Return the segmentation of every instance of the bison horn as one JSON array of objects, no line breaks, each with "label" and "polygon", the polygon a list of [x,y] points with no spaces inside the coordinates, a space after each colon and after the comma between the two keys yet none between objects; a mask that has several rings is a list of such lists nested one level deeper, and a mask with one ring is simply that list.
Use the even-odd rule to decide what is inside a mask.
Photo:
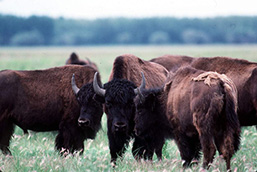
[{"label": "bison horn", "polygon": [[141,90],[145,88],[145,79],[144,74],[145,73],[141,72],[142,78],[141,85],[135,89],[134,90],[135,94],[138,95],[136,94],[141,94]]},{"label": "bison horn", "polygon": [[90,65],[91,67],[92,63],[90,59],[86,57],[87,60],[89,65]]},{"label": "bison horn", "polygon": [[77,86],[75,82],[75,76],[73,73],[71,81],[72,89],[75,94],[76,96],[79,91],[80,90]]},{"label": "bison horn", "polygon": [[98,85],[97,78],[97,76],[98,72],[97,72],[94,74],[93,87],[96,94],[101,96],[105,96],[105,94],[106,90],[102,88]]}]

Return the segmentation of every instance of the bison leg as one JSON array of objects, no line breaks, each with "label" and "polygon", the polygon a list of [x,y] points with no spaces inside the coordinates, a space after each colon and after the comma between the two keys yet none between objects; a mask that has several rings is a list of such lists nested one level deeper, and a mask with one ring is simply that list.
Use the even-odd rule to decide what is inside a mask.
[{"label": "bison leg", "polygon": [[161,147],[156,149],[155,152],[159,161],[163,160],[162,159],[162,152],[163,144]]},{"label": "bison leg", "polygon": [[224,158],[226,162],[227,170],[231,169],[230,168],[230,161],[234,153],[238,150],[240,142],[240,129],[238,125],[238,128],[231,126],[228,125],[226,129],[221,131],[217,131],[216,133],[221,133],[223,134],[216,135],[215,138],[215,144],[221,155],[223,155]]},{"label": "bison leg", "polygon": [[14,131],[14,126],[12,122],[8,120],[4,120],[0,121],[0,149],[2,150],[3,154],[7,154],[11,155],[11,153],[8,147],[9,147],[10,140],[12,135]]},{"label": "bison leg", "polygon": [[148,160],[152,161],[153,156],[154,152],[154,150],[149,150],[151,149],[146,148],[145,152],[143,154],[144,156],[144,160]]},{"label": "bison leg", "polygon": [[215,146],[213,142],[213,138],[207,134],[202,134],[201,136],[200,134],[200,139],[202,147],[204,157],[203,164],[203,168],[208,169],[209,167],[208,168],[209,163],[212,163],[216,150]]},{"label": "bison leg", "polygon": [[59,127],[59,132],[57,136],[55,142],[57,151],[58,150],[62,152],[60,153],[64,153],[67,152],[72,153],[75,151],[80,151],[80,154],[82,154],[84,150],[84,143],[85,137],[82,130],[77,126],[75,125],[69,124],[65,122],[61,122],[60,126]]},{"label": "bison leg", "polygon": [[109,141],[109,145],[111,157],[111,162],[113,162],[115,164],[118,157],[122,157],[122,156],[126,149],[125,148],[125,142],[123,145],[119,145],[119,146],[114,142],[113,141]]},{"label": "bison leg", "polygon": [[223,133],[221,133],[216,135],[215,134],[214,139],[215,144],[217,151],[218,149],[219,155],[222,155],[221,147],[223,147],[220,145],[224,144],[222,142],[224,135],[223,137]]},{"label": "bison leg", "polygon": [[[189,167],[192,160],[196,157],[196,153],[199,147],[194,145],[199,145],[199,143],[193,138],[189,137],[184,134],[180,134],[180,135],[175,136],[175,140],[177,144],[178,148],[179,149],[182,160],[184,160],[183,167],[185,168]],[[197,155],[199,154],[198,152]]]},{"label": "bison leg", "polygon": [[135,159],[138,160],[144,157],[144,159],[152,159],[151,155],[152,156],[153,156],[153,152],[152,152],[149,150],[147,150],[147,146],[144,140],[140,139],[139,137],[135,137],[135,141],[134,141],[132,149],[132,153]]},{"label": "bison leg", "polygon": [[24,134],[28,134],[28,130],[24,129],[23,130]]},{"label": "bison leg", "polygon": [[127,144],[128,146],[129,138],[121,136],[120,137],[118,136],[117,138],[117,135],[113,135],[113,133],[108,130],[108,134],[109,146],[111,157],[111,162],[115,164],[118,157],[122,157],[123,154],[126,149]]},{"label": "bison leg", "polygon": [[225,133],[223,137],[224,138],[219,138],[217,139],[221,140],[221,144],[219,145],[217,145],[219,150],[221,150],[221,154],[222,154],[226,162],[226,165],[228,171],[230,168],[230,162],[231,158],[235,151],[235,150],[233,145],[234,139],[232,135],[233,135],[232,133],[228,134]]},{"label": "bison leg", "polygon": [[163,160],[162,159],[162,149],[165,142],[164,138],[158,138],[159,141],[156,143],[154,144],[156,144],[155,147],[155,152],[159,161]]}]

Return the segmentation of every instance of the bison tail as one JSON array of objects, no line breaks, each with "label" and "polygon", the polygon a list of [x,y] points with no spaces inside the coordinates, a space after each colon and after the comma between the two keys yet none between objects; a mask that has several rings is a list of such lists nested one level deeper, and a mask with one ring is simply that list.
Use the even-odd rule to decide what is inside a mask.
[{"label": "bison tail", "polygon": [[233,83],[223,82],[224,89],[225,93],[225,107],[227,126],[227,131],[231,133],[232,137],[233,137],[234,151],[236,151],[239,149],[240,141],[240,125],[237,113],[237,92],[236,88]]}]

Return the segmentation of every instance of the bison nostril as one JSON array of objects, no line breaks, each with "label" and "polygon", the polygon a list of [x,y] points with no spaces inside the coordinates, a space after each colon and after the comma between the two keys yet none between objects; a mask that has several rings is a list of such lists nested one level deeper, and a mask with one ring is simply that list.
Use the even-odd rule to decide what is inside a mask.
[{"label": "bison nostril", "polygon": [[78,121],[79,125],[83,125],[88,126],[90,124],[90,120],[88,119],[83,119],[85,118],[82,119],[78,119]]},{"label": "bison nostril", "polygon": [[88,126],[90,123],[89,119],[88,121],[87,119],[84,124]]},{"label": "bison nostril", "polygon": [[114,127],[117,129],[122,129],[126,128],[126,124],[122,122],[118,122],[114,124]]}]

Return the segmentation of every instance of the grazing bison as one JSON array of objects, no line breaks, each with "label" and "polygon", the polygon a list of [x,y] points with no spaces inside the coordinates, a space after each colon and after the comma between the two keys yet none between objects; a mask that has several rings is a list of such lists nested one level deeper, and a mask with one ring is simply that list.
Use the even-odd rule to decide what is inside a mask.
[{"label": "grazing bison", "polygon": [[[58,134],[55,141],[57,150],[65,149],[71,152],[79,150],[83,151],[84,145],[84,140],[88,138],[94,138],[96,133],[100,127],[100,120],[103,113],[102,106],[95,102],[92,97],[95,95],[92,87],[93,76],[96,71],[95,69],[89,66],[67,65],[67,66],[52,68],[44,70],[23,71],[5,70],[0,72],[0,128],[0,148],[4,154],[11,154],[9,148],[9,142],[14,130],[14,124],[25,130],[42,131],[49,131],[58,130]],[[80,90],[74,86],[74,81],[71,87],[71,80],[72,74],[75,74],[77,83],[79,87],[83,86]],[[85,114],[90,122],[85,122],[81,119]],[[80,105],[79,105],[74,95],[73,90],[76,94]],[[80,117],[80,106],[82,107]],[[84,125],[81,127],[78,125]]]},{"label": "grazing bison", "polygon": [[147,140],[152,151],[155,150],[158,156],[161,156],[161,148],[166,138],[174,138],[180,152],[181,158],[185,161],[184,166],[187,167],[193,159],[199,159],[200,155],[199,151],[202,149],[204,158],[202,167],[207,168],[209,163],[213,161],[216,149],[221,153],[226,161],[227,169],[230,169],[230,161],[232,156],[239,146],[240,140],[240,126],[236,111],[237,107],[237,93],[236,88],[232,81],[227,76],[212,72],[206,72],[189,67],[178,69],[178,71],[169,79],[164,88],[148,89],[140,89],[135,99],[136,112],[135,121],[135,125],[136,135]]},{"label": "grazing bison", "polygon": [[178,55],[165,55],[149,60],[152,62],[158,63],[159,64],[163,66],[169,71],[175,72],[181,67],[187,66],[191,64],[192,63],[194,59],[193,57]]},{"label": "grazing bison", "polygon": [[98,69],[95,63],[93,63],[88,57],[86,60],[80,59],[79,58],[77,54],[73,52],[70,56],[70,57],[66,62],[66,64],[70,64],[81,65],[88,65],[96,69],[97,71]]},{"label": "grazing bison", "polygon": [[237,59],[226,57],[215,57],[211,58],[199,58],[194,60],[191,64],[192,67],[203,70],[208,71],[215,71],[222,74],[226,74],[233,81],[237,88],[238,92],[238,115],[241,126],[248,126],[257,125],[257,63],[246,61],[248,60]]},{"label": "grazing bison", "polygon": [[118,156],[122,156],[126,146],[131,138],[135,138],[132,150],[133,154],[136,159],[141,157],[148,158],[148,153],[146,149],[144,141],[134,135],[134,122],[135,108],[133,100],[136,94],[137,90],[137,86],[139,86],[141,82],[141,78],[140,73],[143,72],[147,76],[146,85],[147,88],[151,88],[159,86],[163,84],[166,79],[168,72],[165,68],[158,64],[142,60],[139,58],[133,55],[126,54],[118,57],[115,59],[110,77],[109,82],[104,85],[104,88],[102,88],[98,85],[96,80],[94,80],[94,89],[96,93],[104,98],[105,108],[105,112],[107,116],[108,138],[111,157],[111,162],[115,163]]}]

